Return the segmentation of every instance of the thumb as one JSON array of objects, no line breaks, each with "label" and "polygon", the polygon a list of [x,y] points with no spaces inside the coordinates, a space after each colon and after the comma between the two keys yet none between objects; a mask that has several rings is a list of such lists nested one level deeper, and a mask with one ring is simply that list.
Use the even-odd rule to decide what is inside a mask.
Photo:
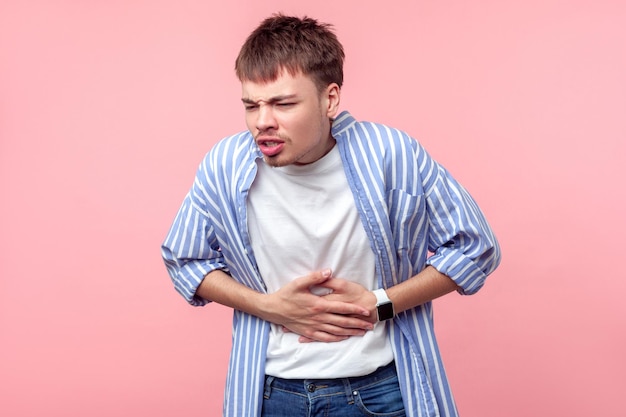
[{"label": "thumb", "polygon": [[312,272],[309,274],[301,278],[301,282],[300,283],[302,287],[309,287],[320,284],[328,280],[332,275],[332,270],[328,268],[321,270]]}]

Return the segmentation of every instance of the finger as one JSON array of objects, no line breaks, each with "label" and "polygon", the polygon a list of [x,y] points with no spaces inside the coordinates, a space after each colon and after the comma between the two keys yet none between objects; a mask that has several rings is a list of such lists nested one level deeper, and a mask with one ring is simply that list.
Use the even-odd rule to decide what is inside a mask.
[{"label": "finger", "polygon": [[315,271],[305,276],[298,278],[292,282],[299,288],[308,288],[315,285],[318,285],[328,280],[332,275],[332,270],[327,268],[319,271]]},{"label": "finger", "polygon": [[[300,335],[298,340],[300,343],[323,342],[336,342],[344,340],[350,337],[347,335],[337,335],[321,331],[310,332],[309,336]],[[291,330],[283,326],[281,330],[285,333],[296,333]],[[362,331],[363,335],[366,332]],[[357,332],[355,335],[359,335]]]},{"label": "finger", "polygon": [[330,289],[330,290],[337,291],[343,290],[345,288],[345,284],[347,281],[343,279],[334,277],[329,277],[328,279],[319,285],[319,286]]},{"label": "finger", "polygon": [[[306,335],[300,335],[298,340],[302,343],[319,342],[323,342],[327,343],[343,341],[353,336],[362,336],[366,332],[361,330],[353,330],[350,332],[343,331],[338,328],[334,329],[335,330],[329,329],[330,331],[319,330],[309,333]],[[335,334],[335,332],[340,333],[353,333],[351,334]]]},{"label": "finger", "polygon": [[337,336],[321,332],[315,334],[315,338],[303,336],[300,336],[298,340],[300,344],[301,343],[323,342],[324,343],[333,343],[346,340],[350,337],[344,336]]},{"label": "finger", "polygon": [[373,330],[374,324],[370,322],[354,316],[347,316],[339,315],[325,321],[327,325],[332,326],[330,329],[323,328],[324,331],[339,335],[355,335],[359,332]]},{"label": "finger", "polygon": [[337,314],[324,314],[316,318],[316,322],[308,325],[303,332],[296,332],[301,335],[308,336],[318,331],[328,333],[339,336],[348,336],[361,335],[367,331],[373,330],[374,324],[369,321],[364,319],[359,316],[349,316]]},{"label": "finger", "polygon": [[364,330],[355,328],[346,328],[327,325],[322,328],[308,334],[299,336],[309,339],[326,342],[334,342],[344,340],[350,337],[357,336],[363,336],[368,331]]},{"label": "finger", "polygon": [[370,315],[370,311],[356,304],[348,303],[337,301],[329,301],[326,310],[327,312],[342,315],[355,315],[369,317]]},{"label": "finger", "polygon": [[304,343],[319,342],[330,343],[339,342],[348,339],[348,337],[341,337],[335,336],[320,332],[313,337],[309,338],[305,336],[299,336],[299,342]]}]

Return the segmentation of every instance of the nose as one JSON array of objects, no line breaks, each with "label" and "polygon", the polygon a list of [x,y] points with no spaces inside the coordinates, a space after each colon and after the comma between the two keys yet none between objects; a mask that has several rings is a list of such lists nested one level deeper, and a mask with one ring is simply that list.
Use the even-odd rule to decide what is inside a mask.
[{"label": "nose", "polygon": [[258,113],[256,124],[256,128],[260,131],[265,131],[269,129],[276,129],[276,120],[273,113],[273,109],[271,105],[266,104],[262,104],[259,108]]}]

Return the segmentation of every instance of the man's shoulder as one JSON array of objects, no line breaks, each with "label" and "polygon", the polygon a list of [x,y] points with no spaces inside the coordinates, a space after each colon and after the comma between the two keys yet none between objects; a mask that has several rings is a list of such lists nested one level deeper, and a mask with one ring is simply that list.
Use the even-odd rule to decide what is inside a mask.
[{"label": "man's shoulder", "polygon": [[338,142],[346,149],[353,149],[353,152],[359,154],[366,154],[368,158],[381,159],[385,159],[389,157],[393,159],[399,154],[416,153],[420,153],[420,146],[417,140],[403,130],[379,122],[365,121],[358,121],[352,118],[350,122],[345,124],[341,130],[338,130],[335,136]]},{"label": "man's shoulder", "polygon": [[333,133],[340,137],[345,136],[350,136],[351,138],[372,140],[381,139],[386,142],[390,140],[411,141],[416,141],[407,132],[384,123],[364,120],[357,120],[348,112],[344,110],[336,120],[333,126]]}]

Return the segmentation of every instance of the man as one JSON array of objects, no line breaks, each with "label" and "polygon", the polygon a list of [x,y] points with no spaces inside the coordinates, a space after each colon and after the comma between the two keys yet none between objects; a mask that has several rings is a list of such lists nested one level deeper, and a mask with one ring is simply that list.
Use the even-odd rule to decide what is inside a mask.
[{"label": "man", "polygon": [[482,213],[465,189],[412,138],[398,130],[380,124],[357,122],[348,112],[339,112],[344,51],[329,25],[309,19],[275,15],[267,19],[248,37],[237,58],[235,71],[241,82],[247,131],[223,139],[206,155],[161,250],[176,289],[194,306],[215,302],[234,308],[232,349],[226,385],[224,414],[230,416],[313,416],[317,415],[456,416],[456,411],[434,335],[431,300],[454,291],[469,295],[478,291],[501,259],[498,244]]}]

